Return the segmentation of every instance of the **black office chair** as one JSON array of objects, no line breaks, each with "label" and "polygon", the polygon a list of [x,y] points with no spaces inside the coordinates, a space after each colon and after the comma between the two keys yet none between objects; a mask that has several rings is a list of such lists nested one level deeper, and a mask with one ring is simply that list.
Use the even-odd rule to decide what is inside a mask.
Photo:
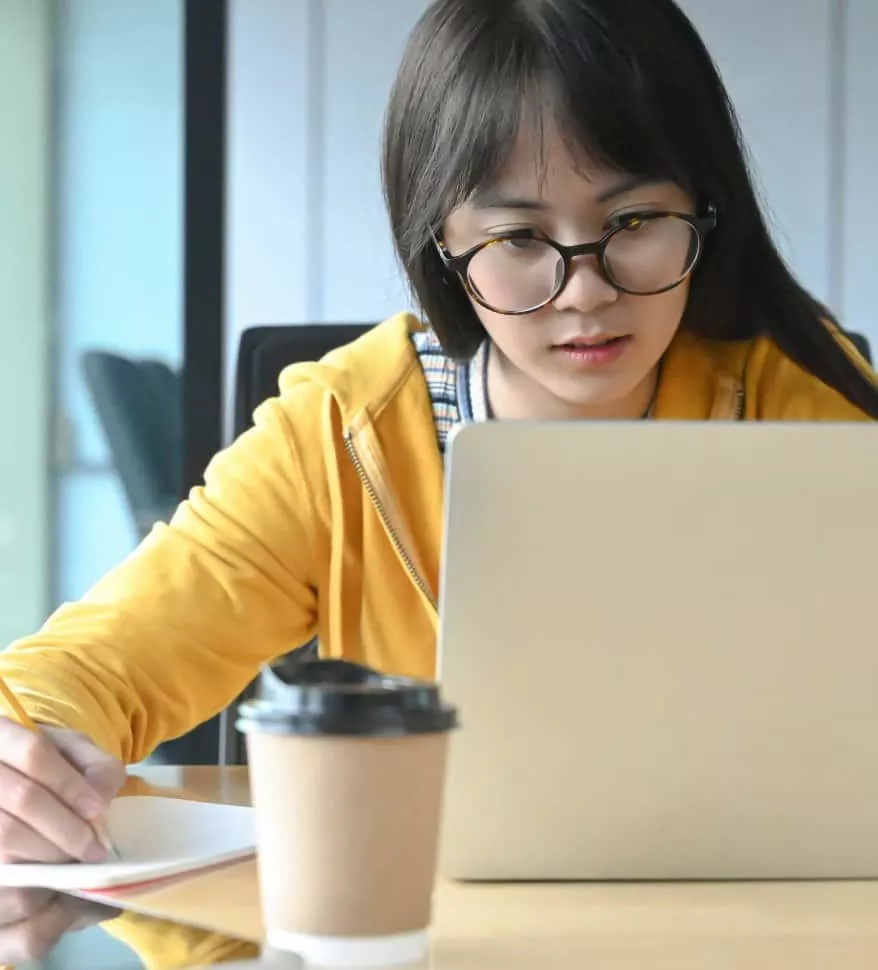
[{"label": "black office chair", "polygon": [[845,331],[845,335],[862,357],[871,365],[873,362],[870,345],[868,339],[863,335],[855,332]]},{"label": "black office chair", "polygon": [[156,360],[135,360],[108,351],[92,350],[83,355],[83,368],[86,382],[108,443],[113,463],[120,477],[128,506],[140,537],[144,537],[156,521],[167,521],[180,499],[182,475],[182,393],[179,375],[166,363]]},{"label": "black office chair", "polygon": [[318,325],[270,325],[253,327],[243,332],[240,340],[237,360],[234,411],[234,432],[236,437],[252,426],[252,416],[256,408],[267,399],[277,394],[279,377],[284,368],[293,363],[317,361],[331,351],[354,341],[372,328],[372,324],[322,324]]},{"label": "black office chair", "polygon": [[[253,425],[253,413],[260,404],[277,393],[280,374],[290,364],[319,360],[329,352],[357,339],[372,328],[372,324],[323,324],[319,325],[269,325],[250,328],[242,333],[237,359],[234,410],[234,433],[237,438]],[[234,710],[241,701],[258,693],[259,680],[255,680],[235,702],[220,715],[219,732],[219,764],[246,764],[246,749],[234,726]],[[315,640],[290,651],[283,660],[287,664],[317,656],[317,644]]]}]

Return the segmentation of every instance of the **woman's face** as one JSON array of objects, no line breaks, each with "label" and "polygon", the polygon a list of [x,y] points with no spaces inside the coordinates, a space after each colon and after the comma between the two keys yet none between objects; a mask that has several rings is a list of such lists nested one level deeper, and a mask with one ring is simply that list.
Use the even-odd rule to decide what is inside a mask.
[{"label": "woman's face", "polygon": [[[601,274],[595,256],[575,257],[567,285],[553,302],[532,313],[517,317],[494,312],[472,301],[494,347],[489,358],[488,391],[496,417],[551,418],[583,417],[630,418],[642,416],[654,392],[658,365],[680,325],[688,296],[688,281],[661,295],[639,296],[619,292]],[[665,210],[694,214],[694,200],[672,182],[644,182],[573,159],[558,133],[547,130],[541,164],[532,139],[524,132],[508,165],[493,186],[477,193],[449,216],[443,228],[445,244],[453,255],[463,253],[480,242],[524,228],[568,246],[600,239],[625,214]],[[526,259],[527,240],[493,246],[504,268],[489,280],[495,298],[519,299],[527,286],[528,264],[504,261]],[[633,231],[621,244],[642,246]],[[509,265],[524,267],[522,274],[506,272]]]}]

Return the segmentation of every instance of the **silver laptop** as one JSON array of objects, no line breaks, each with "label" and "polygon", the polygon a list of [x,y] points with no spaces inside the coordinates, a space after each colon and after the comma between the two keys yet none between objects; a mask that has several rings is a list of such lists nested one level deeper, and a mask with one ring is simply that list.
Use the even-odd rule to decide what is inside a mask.
[{"label": "silver laptop", "polygon": [[878,430],[873,425],[716,423],[546,424],[499,422],[464,428],[450,447],[439,673],[448,697],[460,707],[463,727],[452,743],[441,871],[454,879],[638,880],[878,877]]}]

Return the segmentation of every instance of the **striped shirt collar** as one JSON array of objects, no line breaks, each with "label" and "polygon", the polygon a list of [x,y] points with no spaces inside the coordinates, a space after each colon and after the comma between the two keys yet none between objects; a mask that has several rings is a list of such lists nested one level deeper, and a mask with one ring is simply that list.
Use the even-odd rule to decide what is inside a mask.
[{"label": "striped shirt collar", "polygon": [[488,350],[488,342],[484,341],[471,361],[457,362],[445,354],[438,339],[432,329],[413,333],[412,340],[425,376],[429,392],[440,453],[444,454],[450,432],[458,424],[484,421],[489,419],[490,413],[485,381]]}]

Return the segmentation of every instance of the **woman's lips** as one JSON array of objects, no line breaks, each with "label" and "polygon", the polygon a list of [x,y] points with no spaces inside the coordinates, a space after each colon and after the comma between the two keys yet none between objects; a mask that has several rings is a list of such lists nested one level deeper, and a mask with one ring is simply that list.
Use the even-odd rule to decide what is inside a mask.
[{"label": "woman's lips", "polygon": [[614,363],[625,351],[633,338],[629,335],[618,337],[609,337],[598,340],[574,341],[554,346],[553,350],[575,365],[585,367],[599,367]]}]

